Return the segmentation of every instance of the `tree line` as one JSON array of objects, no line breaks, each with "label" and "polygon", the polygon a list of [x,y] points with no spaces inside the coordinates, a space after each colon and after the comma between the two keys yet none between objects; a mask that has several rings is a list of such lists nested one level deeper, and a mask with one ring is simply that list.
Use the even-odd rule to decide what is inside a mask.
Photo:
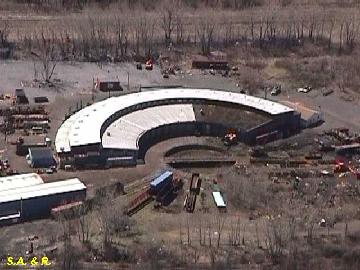
[{"label": "tree line", "polygon": [[162,48],[166,47],[170,49],[190,46],[198,49],[200,53],[206,55],[212,50],[229,48],[237,46],[250,46],[266,50],[274,48],[289,49],[302,46],[307,42],[322,46],[329,49],[336,49],[341,52],[345,50],[350,51],[355,48],[359,31],[359,22],[355,15],[341,16],[333,16],[323,11],[310,11],[301,15],[281,13],[276,11],[271,11],[264,13],[250,13],[240,18],[235,15],[227,16],[210,11],[196,16],[189,16],[178,8],[173,6],[163,5],[158,13],[142,13],[124,16],[106,17],[83,17],[77,18],[67,17],[62,21],[57,21],[53,24],[35,28],[30,31],[19,32],[16,28],[11,28],[6,21],[0,21],[0,44],[9,44],[9,33],[17,36],[13,41],[17,50],[25,52],[29,55],[39,55],[43,52],[51,51],[51,60],[80,61],[122,61],[152,55],[155,59]]},{"label": "tree line", "polygon": [[[107,8],[112,4],[117,4],[122,7],[126,8],[133,9],[139,8],[147,10],[154,10],[158,8],[158,6],[168,2],[170,2],[169,0],[154,0],[150,1],[146,0],[14,0],[18,3],[31,7],[49,10],[51,9],[59,11],[63,9],[81,10],[89,6],[98,6],[103,8]],[[185,7],[192,8],[209,7],[214,8],[237,9],[242,9],[257,6],[263,5],[265,1],[261,0],[174,0],[170,0],[172,2],[176,2],[180,4]],[[288,3],[292,1],[287,0]],[[283,1],[279,1],[282,3]]]}]

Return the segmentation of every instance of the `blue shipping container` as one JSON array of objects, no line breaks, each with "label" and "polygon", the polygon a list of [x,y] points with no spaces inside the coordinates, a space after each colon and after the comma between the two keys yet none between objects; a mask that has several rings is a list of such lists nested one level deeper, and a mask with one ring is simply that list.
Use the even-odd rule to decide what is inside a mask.
[{"label": "blue shipping container", "polygon": [[159,176],[154,179],[150,184],[151,191],[157,191],[163,186],[167,183],[171,181],[172,181],[173,176],[173,172],[169,171],[166,171]]}]

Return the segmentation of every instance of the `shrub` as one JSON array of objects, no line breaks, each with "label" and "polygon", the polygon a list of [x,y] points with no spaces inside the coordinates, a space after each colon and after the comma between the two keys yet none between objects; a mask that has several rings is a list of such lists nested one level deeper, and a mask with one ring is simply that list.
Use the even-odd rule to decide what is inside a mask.
[{"label": "shrub", "polygon": [[322,248],[322,252],[325,257],[330,258],[342,258],[347,251],[346,247],[342,245],[338,245],[330,243],[326,244],[325,243],[323,247]]},{"label": "shrub", "polygon": [[347,270],[348,269],[359,269],[360,267],[360,249],[359,247],[353,248],[355,249],[350,250],[344,254],[343,259],[343,263]]}]

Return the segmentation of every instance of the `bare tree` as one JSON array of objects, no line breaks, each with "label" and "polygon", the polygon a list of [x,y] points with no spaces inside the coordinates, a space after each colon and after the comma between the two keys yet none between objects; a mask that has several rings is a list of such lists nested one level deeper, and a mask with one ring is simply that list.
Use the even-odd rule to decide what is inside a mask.
[{"label": "bare tree", "polygon": [[250,29],[251,41],[254,42],[255,40],[255,22],[253,16],[251,16],[249,25]]},{"label": "bare tree", "polygon": [[4,47],[8,45],[8,36],[10,31],[9,30],[9,23],[6,21],[5,21],[1,23],[0,28],[0,47]]},{"label": "bare tree", "polygon": [[273,13],[265,17],[265,31],[264,35],[267,39],[267,40],[271,41],[275,41],[276,40],[276,36],[277,26],[276,21],[275,19],[277,15]]},{"label": "bare tree", "polygon": [[160,22],[161,27],[164,32],[164,40],[167,47],[171,42],[172,33],[174,29],[175,25],[174,23],[177,16],[176,11],[176,6],[175,8],[176,1],[172,1],[168,0],[170,1],[165,2],[163,7],[161,10],[162,14],[161,24]]},{"label": "bare tree", "polygon": [[240,207],[249,209],[254,210],[263,206],[269,205],[270,199],[271,194],[267,190],[269,183],[265,181],[258,179],[253,176],[248,177],[244,175],[239,175],[234,172],[230,172],[227,176],[228,181],[226,182],[229,199],[235,207]]},{"label": "bare tree", "polygon": [[345,92],[347,82],[346,81],[346,72],[344,67],[342,66],[338,66],[340,67],[336,68],[336,73],[337,81],[336,79],[337,85],[338,87],[340,92],[343,93]]},{"label": "bare tree", "polygon": [[117,57],[119,49],[120,51],[120,57],[123,58],[127,55],[128,45],[128,38],[129,40],[128,33],[129,35],[128,26],[129,22],[124,20],[118,19],[116,23],[116,35],[117,37],[115,53]]},{"label": "bare tree", "polygon": [[79,240],[84,243],[89,241],[91,225],[93,220],[92,217],[87,214],[87,211],[86,206],[81,206],[83,207],[79,207],[78,212],[78,216],[79,216],[78,220],[78,224],[79,230],[78,229],[79,235]]},{"label": "bare tree", "polygon": [[208,236],[209,246],[212,247],[212,226],[211,221],[208,221],[207,232],[208,230]]},{"label": "bare tree", "polygon": [[[0,245],[0,256],[1,258],[4,254],[5,256],[6,251],[5,253],[5,247],[2,245]],[[5,242],[4,231],[2,230],[0,234],[0,241],[4,243]]]},{"label": "bare tree", "polygon": [[187,253],[190,260],[190,262],[192,265],[196,265],[197,264],[201,254],[199,251],[200,250],[196,247],[192,246],[187,249]]},{"label": "bare tree", "polygon": [[352,17],[348,18],[350,19],[345,20],[345,36],[346,44],[349,49],[353,49],[357,30],[355,24],[355,19]]},{"label": "bare tree", "polygon": [[235,221],[233,220],[230,221],[230,226],[229,235],[229,245],[233,246],[237,246],[241,245],[241,228],[240,217],[237,217]]},{"label": "bare tree", "polygon": [[54,32],[50,33],[50,37],[46,37],[44,30],[42,30],[38,39],[38,45],[37,52],[32,50],[31,54],[35,56],[38,61],[40,61],[41,69],[41,74],[44,81],[48,83],[51,81],[56,66],[58,61],[58,53],[56,43],[55,45],[56,40]]},{"label": "bare tree", "polygon": [[260,20],[258,24],[259,26],[258,37],[259,47],[262,48],[263,48],[263,44],[265,35],[264,31],[265,33],[265,21],[263,13],[260,18]]},{"label": "bare tree", "polygon": [[179,224],[179,244],[182,245],[183,245],[183,236],[182,225],[182,221],[180,221]]},{"label": "bare tree", "polygon": [[204,245],[205,240],[205,238],[203,242],[203,238],[204,232],[202,218],[200,215],[198,223],[199,229],[198,227],[199,237],[199,242],[200,246]]},{"label": "bare tree", "polygon": [[339,38],[339,51],[341,52],[343,48],[343,39],[344,23],[345,25],[344,21],[341,21],[340,25]]},{"label": "bare tree", "polygon": [[314,41],[315,35],[316,29],[317,31],[318,24],[318,20],[317,13],[316,15],[315,13],[310,16],[308,26],[308,37],[310,41]]},{"label": "bare tree", "polygon": [[288,246],[289,240],[289,236],[288,223],[280,218],[275,218],[277,219],[272,219],[268,220],[267,224],[266,231],[265,243],[270,256],[273,261],[277,263],[281,257],[282,257]]},{"label": "bare tree", "polygon": [[143,26],[142,27],[142,22],[143,21],[139,20],[134,24],[133,35],[134,35],[133,39],[135,44],[135,53],[138,57],[140,53],[141,37],[141,30]]},{"label": "bare tree", "polygon": [[297,36],[298,40],[303,40],[304,36],[305,19],[302,15],[297,21]]},{"label": "bare tree", "polygon": [[216,221],[217,237],[217,248],[221,247],[220,246],[221,238],[223,229],[225,224],[225,220],[226,220],[224,216],[222,215],[217,215],[216,217]]},{"label": "bare tree", "polygon": [[61,212],[59,216],[59,222],[61,226],[62,232],[61,238],[65,241],[66,240],[71,238],[71,228],[72,228],[71,224],[70,215],[66,212]]},{"label": "bare tree", "polygon": [[175,23],[176,43],[179,44],[183,43],[184,41],[184,20],[182,16],[178,13],[177,15],[176,13]]},{"label": "bare tree", "polygon": [[72,244],[70,239],[68,239],[64,241],[64,245],[62,253],[61,252],[60,257],[61,269],[66,270],[78,270],[79,268],[79,264],[80,254]]},{"label": "bare tree", "polygon": [[329,24],[329,28],[328,43],[328,49],[331,49],[332,44],[332,40],[333,32],[335,24],[335,19],[331,18],[330,19]]},{"label": "bare tree", "polygon": [[210,53],[210,50],[213,42],[215,27],[215,22],[214,22],[207,18],[202,18],[197,27],[196,26],[197,34],[199,38],[201,49],[202,54],[206,55]]},{"label": "bare tree", "polygon": [[[102,235],[103,248],[110,247],[113,241],[113,237],[117,235],[118,236],[126,232],[131,231],[131,227],[135,224],[128,216],[124,214],[124,209],[122,204],[112,202],[109,199],[110,203],[100,205],[98,212],[98,218],[99,218]],[[105,197],[103,201],[106,201],[109,197]]]},{"label": "bare tree", "polygon": [[155,30],[155,21],[145,18],[142,17],[138,19],[137,20],[135,24],[134,34],[135,42],[135,49],[136,55],[140,55],[140,49],[142,46],[143,52],[143,56],[151,56],[153,48],[153,44],[154,40],[153,41]]},{"label": "bare tree", "polygon": [[187,218],[187,224],[186,222],[187,228],[187,245],[190,246],[191,244],[191,234],[190,225],[189,218]]},{"label": "bare tree", "polygon": [[357,207],[354,205],[349,204],[344,206],[341,209],[341,215],[343,219],[345,224],[344,231],[344,237],[346,237],[348,236],[349,226],[349,222],[353,219],[357,212]]},{"label": "bare tree", "polygon": [[234,34],[233,23],[232,21],[225,18],[223,23],[224,35],[223,42],[225,47],[230,45],[234,37],[233,38]]},{"label": "bare tree", "polygon": [[314,236],[314,233],[315,225],[318,224],[319,220],[319,209],[314,208],[310,208],[306,210],[305,210],[303,214],[302,213],[303,220],[303,224],[305,227],[307,234],[307,242],[310,244],[312,244]]},{"label": "bare tree", "polygon": [[71,237],[72,233],[73,223],[71,219],[73,213],[69,212],[62,212],[64,213],[60,213],[59,220],[62,229],[62,233],[61,237],[63,241],[63,246],[62,251],[59,256],[60,256],[59,260],[61,265],[61,268],[67,270],[74,270],[78,269],[79,263],[79,254],[73,246],[72,243],[72,239]]}]

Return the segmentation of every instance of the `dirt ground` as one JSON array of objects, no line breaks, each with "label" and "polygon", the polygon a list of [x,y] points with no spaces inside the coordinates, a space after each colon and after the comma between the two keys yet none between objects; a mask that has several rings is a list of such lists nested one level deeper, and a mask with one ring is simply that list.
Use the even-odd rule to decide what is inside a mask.
[{"label": "dirt ground", "polygon": [[194,110],[197,121],[214,122],[218,122],[230,127],[242,129],[249,129],[256,126],[264,123],[271,119],[264,115],[254,112],[243,110],[235,107],[230,107],[215,105],[194,105]]},{"label": "dirt ground", "polygon": [[[211,75],[196,71],[170,76],[170,79],[163,79],[158,68],[150,72],[136,70],[134,64],[104,65],[101,69],[97,64],[81,63],[70,64],[59,63],[56,69],[55,80],[55,87],[46,88],[30,87],[34,76],[33,63],[25,61],[7,61],[0,64],[0,93],[13,93],[14,88],[23,87],[30,97],[44,95],[49,96],[50,102],[47,106],[51,119],[51,128],[47,136],[54,141],[57,129],[62,123],[65,113],[78,107],[81,101],[84,105],[91,100],[93,78],[118,78],[123,85],[127,85],[127,71],[130,75],[130,90],[125,89],[124,94],[137,90],[140,85],[182,85],[190,87],[205,87],[235,91],[240,91],[235,77],[225,78],[220,75]],[[207,222],[219,214],[211,196],[215,178],[220,188],[225,194],[230,192],[225,179],[227,174],[233,172],[234,167],[218,167],[214,168],[179,169],[178,174],[184,178],[184,188],[168,208],[154,209],[152,202],[133,216],[141,233],[135,239],[140,244],[156,241],[175,244],[181,240],[186,244],[186,228],[190,219],[192,227],[197,228],[200,219]],[[322,111],[325,115],[325,123],[319,127],[307,130],[283,143],[287,145],[308,141],[312,143],[298,146],[304,148],[289,150],[285,152],[280,149],[271,154],[278,157],[285,154],[291,157],[303,156],[306,152],[311,151],[313,139],[324,130],[345,125],[355,131],[360,131],[360,108],[358,100],[346,101],[337,93],[325,97],[316,89],[307,94],[299,93],[285,85],[280,96],[270,96],[269,99],[278,100],[288,99]],[[213,144],[216,139],[187,137],[168,140],[151,147],[146,156],[145,164],[132,167],[103,170],[89,170],[70,172],[60,171],[51,175],[43,174],[44,181],[54,181],[78,176],[87,186],[91,195],[97,187],[120,181],[125,185],[134,181],[156,173],[166,167],[163,158],[164,153],[174,146],[194,143]],[[40,253],[54,248],[54,242],[61,242],[63,223],[47,219],[14,225],[1,229],[0,236],[2,243],[6,243],[6,252],[18,254],[23,254],[29,245],[28,237],[36,234],[39,238],[34,247]],[[255,214],[246,209],[239,208],[230,202],[225,216],[227,220],[240,218],[243,225],[246,229],[244,233],[246,241],[254,243],[259,238],[264,239],[267,216],[263,215],[255,221],[251,217]],[[198,202],[193,215],[182,211],[185,195],[189,188],[189,179],[193,171],[199,172],[204,179],[201,191]],[[27,165],[24,157],[15,156],[15,147],[7,142],[17,139],[19,132],[8,137],[6,143],[3,134],[0,139],[1,158],[8,158],[12,167],[21,172],[29,172],[33,170]],[[235,156],[239,164],[248,163],[248,147],[240,144],[231,148],[230,153]],[[217,155],[211,152],[200,152],[195,154],[191,151],[177,154],[182,157],[197,155]],[[338,222],[332,230],[334,234],[343,233],[345,226],[345,222]],[[357,231],[359,227],[359,220],[353,220],[348,225],[349,232]],[[258,179],[264,179],[263,168],[254,166],[253,170]],[[94,240],[100,238],[99,224],[94,224],[92,230]],[[322,235],[327,233],[325,228],[315,227],[316,235]],[[95,92],[95,100],[106,98],[108,94]],[[124,243],[133,242],[134,238],[129,237],[118,240]],[[122,203],[129,201],[132,196],[119,196]],[[197,239],[197,229],[193,229],[193,239]],[[228,222],[225,232],[232,231]],[[264,96],[260,89],[255,95]],[[222,242],[227,243],[227,236],[224,236]],[[264,169],[272,171],[272,166]],[[289,183],[283,185],[288,188]],[[77,230],[75,224],[73,230]],[[219,139],[216,143],[221,143]]]}]

